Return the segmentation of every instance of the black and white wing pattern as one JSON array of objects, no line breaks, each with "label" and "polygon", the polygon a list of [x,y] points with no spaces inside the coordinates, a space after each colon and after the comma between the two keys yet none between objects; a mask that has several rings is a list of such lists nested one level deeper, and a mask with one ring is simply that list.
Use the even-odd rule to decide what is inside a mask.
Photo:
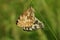
[{"label": "black and white wing pattern", "polygon": [[35,19],[35,20],[33,24],[34,25],[32,25],[29,27],[24,27],[23,30],[26,31],[30,31],[39,29],[43,29],[44,28],[44,24],[39,20],[36,18]]}]

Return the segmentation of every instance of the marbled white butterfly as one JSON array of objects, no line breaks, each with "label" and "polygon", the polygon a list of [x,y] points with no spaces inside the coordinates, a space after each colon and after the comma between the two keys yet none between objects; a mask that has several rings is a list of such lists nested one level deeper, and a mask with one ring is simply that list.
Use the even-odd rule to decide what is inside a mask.
[{"label": "marbled white butterfly", "polygon": [[44,26],[42,22],[36,18],[34,14],[35,10],[31,7],[30,8],[23,12],[23,14],[19,16],[18,20],[16,21],[16,25],[22,28],[23,28],[24,31],[30,31],[35,30],[40,28],[44,28]]}]

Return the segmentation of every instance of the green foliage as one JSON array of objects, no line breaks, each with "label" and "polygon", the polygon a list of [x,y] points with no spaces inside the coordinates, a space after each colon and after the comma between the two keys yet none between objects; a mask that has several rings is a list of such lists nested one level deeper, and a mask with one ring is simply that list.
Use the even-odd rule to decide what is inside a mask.
[{"label": "green foliage", "polygon": [[[0,0],[0,40],[60,40],[60,0]],[[28,8],[30,7],[31,5],[35,10],[35,16],[44,23],[44,28],[42,31],[41,29],[34,31],[30,32],[26,32],[24,31],[20,28],[15,25],[17,24],[15,24],[18,17],[18,15],[19,17],[22,12],[23,14],[23,10],[24,11]]]}]

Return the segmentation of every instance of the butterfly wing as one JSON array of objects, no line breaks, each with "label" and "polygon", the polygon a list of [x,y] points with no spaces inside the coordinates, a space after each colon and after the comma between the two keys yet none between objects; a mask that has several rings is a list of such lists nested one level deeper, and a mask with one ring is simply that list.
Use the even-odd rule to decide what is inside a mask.
[{"label": "butterfly wing", "polygon": [[29,27],[24,27],[23,30],[26,31],[30,31],[42,28],[44,28],[44,24],[35,17],[35,21],[34,21],[33,25],[32,25]]},{"label": "butterfly wing", "polygon": [[16,22],[17,26],[21,27],[22,28],[24,29],[22,30],[29,31],[35,30],[40,28],[44,28],[44,26],[42,22],[35,17],[34,13],[34,9],[32,7],[30,8],[26,11],[22,14],[24,15],[20,15],[20,16]]}]

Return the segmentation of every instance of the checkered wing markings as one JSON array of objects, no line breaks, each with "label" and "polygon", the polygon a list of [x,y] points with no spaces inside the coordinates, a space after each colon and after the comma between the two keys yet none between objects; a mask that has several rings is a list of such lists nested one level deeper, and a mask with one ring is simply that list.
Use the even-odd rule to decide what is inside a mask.
[{"label": "checkered wing markings", "polygon": [[44,28],[44,27],[43,23],[36,18],[35,17],[35,21],[32,26],[28,27],[24,27],[23,30],[26,31],[30,31],[42,28]]},{"label": "checkered wing markings", "polygon": [[[40,28],[44,28],[44,27],[43,23],[36,18],[35,17],[35,22],[33,23],[34,24],[29,27],[22,27],[24,31],[30,31],[35,30]],[[20,26],[19,23],[19,21],[17,21],[21,19],[18,19],[16,22],[17,25]]]},{"label": "checkered wing markings", "polygon": [[44,28],[44,26],[43,22],[42,22],[38,19],[35,17],[35,20],[37,20],[37,26],[38,24],[40,28]]},{"label": "checkered wing markings", "polygon": [[[29,27],[22,27],[24,31],[30,31],[35,30],[40,28],[44,28],[44,27],[43,23],[36,18],[35,19],[35,20],[33,24],[34,25],[32,25]],[[19,24],[19,20],[20,20],[19,18],[16,22],[17,25],[20,26]]]},{"label": "checkered wing markings", "polygon": [[[42,22],[35,17],[35,21],[34,21],[33,25],[32,25],[29,27],[24,27],[26,26],[22,27],[24,31],[30,31],[35,30],[40,28],[44,28],[44,26]],[[19,18],[16,22],[17,25],[20,26],[19,22],[20,20]]]}]

